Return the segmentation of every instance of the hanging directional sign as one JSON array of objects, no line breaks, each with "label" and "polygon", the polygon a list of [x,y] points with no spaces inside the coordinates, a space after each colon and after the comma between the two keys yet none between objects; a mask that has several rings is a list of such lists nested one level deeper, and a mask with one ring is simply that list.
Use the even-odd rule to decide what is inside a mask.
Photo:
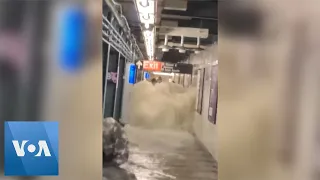
[{"label": "hanging directional sign", "polygon": [[188,74],[192,74],[193,72],[193,65],[191,64],[181,63],[177,63],[176,66],[174,66],[173,70],[176,71],[180,71],[177,73]]},{"label": "hanging directional sign", "polygon": [[159,61],[143,61],[143,70],[148,71],[161,71],[162,69],[162,65],[163,63]]},{"label": "hanging directional sign", "polygon": [[137,69],[140,70],[156,72],[176,73],[187,74],[192,74],[193,70],[193,66],[192,64],[180,63],[170,63],[158,61],[145,60],[141,61],[140,60],[136,62]]},{"label": "hanging directional sign", "polygon": [[[176,65],[177,64],[169,63],[163,63],[161,71],[164,72],[171,73],[175,73],[174,68]],[[178,71],[177,72],[178,74]]]},{"label": "hanging directional sign", "polygon": [[162,70],[161,68],[162,72],[173,73],[191,74],[192,74],[193,70],[193,66],[192,64],[178,63],[172,64],[174,63],[163,63]]},{"label": "hanging directional sign", "polygon": [[136,62],[136,67],[137,65],[138,70],[141,70],[143,66],[143,64],[140,60]]}]

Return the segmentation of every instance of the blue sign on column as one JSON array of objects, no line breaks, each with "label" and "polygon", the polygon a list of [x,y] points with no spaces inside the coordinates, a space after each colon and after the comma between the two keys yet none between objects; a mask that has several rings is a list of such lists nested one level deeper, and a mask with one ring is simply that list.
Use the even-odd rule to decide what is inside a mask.
[{"label": "blue sign on column", "polygon": [[150,78],[150,74],[147,72],[145,72],[145,79],[149,79]]},{"label": "blue sign on column", "polygon": [[136,71],[136,66],[133,64],[131,64],[129,68],[129,79],[128,77],[129,81],[129,84],[134,84],[135,83]]},{"label": "blue sign on column", "polygon": [[59,36],[60,34],[58,47],[59,49],[59,54],[60,64],[63,69],[69,71],[73,71],[78,69],[82,67],[85,56],[85,50],[86,28],[86,16],[84,11],[81,7],[71,6],[64,9],[63,10],[59,20]]}]

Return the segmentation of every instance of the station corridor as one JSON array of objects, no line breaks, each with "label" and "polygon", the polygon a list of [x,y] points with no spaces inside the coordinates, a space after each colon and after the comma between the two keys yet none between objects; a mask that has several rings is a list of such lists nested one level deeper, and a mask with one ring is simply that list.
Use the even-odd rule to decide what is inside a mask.
[{"label": "station corridor", "polygon": [[217,162],[205,148],[190,134],[184,131],[162,130],[149,130],[140,128],[128,127],[126,129],[130,142],[130,152],[128,170],[135,174],[138,180],[217,180]]}]

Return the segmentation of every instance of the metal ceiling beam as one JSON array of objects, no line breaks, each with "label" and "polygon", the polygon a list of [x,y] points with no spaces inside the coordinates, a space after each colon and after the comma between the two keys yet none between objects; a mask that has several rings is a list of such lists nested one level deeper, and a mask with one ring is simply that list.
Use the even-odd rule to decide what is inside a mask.
[{"label": "metal ceiling beam", "polygon": [[161,14],[161,18],[171,19],[182,20],[189,20],[196,19],[211,20],[216,21],[219,19],[214,17],[210,17],[194,16],[185,16],[179,15],[165,14]]},{"label": "metal ceiling beam", "polygon": [[193,17],[185,16],[176,15],[168,14],[161,14],[161,18],[175,19],[178,20],[191,20],[192,18]]},{"label": "metal ceiling beam", "polygon": [[[188,49],[196,49],[197,47],[197,45],[195,44],[188,44],[184,43],[184,47]],[[168,42],[168,46],[172,46],[170,47],[174,46],[176,47],[180,46],[180,43]],[[157,43],[157,47],[160,48],[159,46],[163,45],[164,43],[164,41],[161,41]],[[206,49],[208,47],[212,45],[205,46],[207,45],[200,45],[200,48]]]},{"label": "metal ceiling beam", "polygon": [[163,26],[159,27],[159,32],[158,30],[159,35],[163,35],[167,34],[169,36],[178,36],[191,37],[198,38],[196,37],[204,38],[208,38],[209,32],[209,30],[207,29],[196,28],[182,27],[168,27]]}]

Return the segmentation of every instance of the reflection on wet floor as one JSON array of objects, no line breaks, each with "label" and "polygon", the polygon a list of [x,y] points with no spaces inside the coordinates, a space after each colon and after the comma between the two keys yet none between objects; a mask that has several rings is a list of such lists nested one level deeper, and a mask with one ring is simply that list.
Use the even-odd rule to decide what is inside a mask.
[{"label": "reflection on wet floor", "polygon": [[174,130],[148,130],[140,128],[128,127],[126,129],[130,142],[130,153],[129,162],[126,168],[135,174],[138,180],[217,180],[217,163],[213,158],[202,146],[199,142],[197,142],[193,136],[186,132]]}]

